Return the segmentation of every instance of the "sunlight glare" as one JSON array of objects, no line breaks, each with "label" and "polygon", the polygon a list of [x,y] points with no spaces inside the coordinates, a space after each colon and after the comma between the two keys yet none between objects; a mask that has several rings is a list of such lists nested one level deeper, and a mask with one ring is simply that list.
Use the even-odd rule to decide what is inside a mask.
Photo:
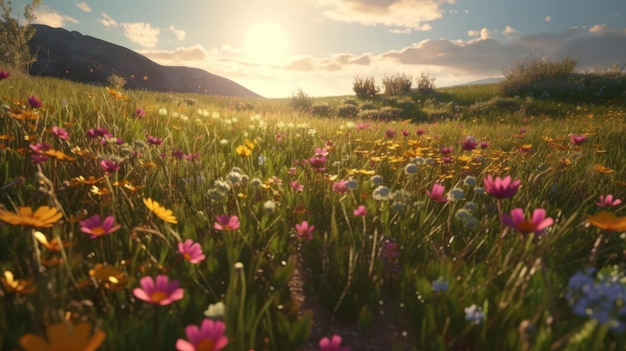
[{"label": "sunlight glare", "polygon": [[247,57],[252,61],[256,63],[265,64],[276,63],[284,60],[288,52],[288,40],[286,32],[278,25],[272,22],[259,22],[250,27],[249,31],[246,35],[244,44]]}]

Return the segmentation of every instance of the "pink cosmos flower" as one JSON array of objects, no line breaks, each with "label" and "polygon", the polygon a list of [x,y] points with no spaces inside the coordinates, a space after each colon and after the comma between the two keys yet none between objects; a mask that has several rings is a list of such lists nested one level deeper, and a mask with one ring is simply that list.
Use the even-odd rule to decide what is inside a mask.
[{"label": "pink cosmos flower", "polygon": [[33,108],[38,108],[42,106],[42,101],[37,98],[36,96],[32,95],[27,98],[29,105]]},{"label": "pink cosmos flower", "polygon": [[134,296],[149,303],[161,306],[170,304],[183,298],[184,294],[184,290],[179,287],[179,282],[175,280],[170,281],[166,275],[158,275],[155,280],[149,276],[143,277],[140,281],[141,288],[135,288],[133,291]]},{"label": "pink cosmos flower", "polygon": [[341,180],[334,183],[332,188],[334,192],[338,193],[339,194],[344,194],[348,189],[346,185],[346,181],[345,180]]},{"label": "pink cosmos flower", "polygon": [[538,235],[542,234],[545,228],[553,224],[554,220],[550,217],[546,217],[546,211],[541,208],[535,209],[530,220],[525,219],[523,208],[516,208],[511,211],[511,215],[503,214],[501,217],[502,222],[506,225],[515,229],[524,235],[533,232]]},{"label": "pink cosmos flower", "polygon": [[300,184],[296,181],[292,181],[291,180],[290,185],[295,191],[303,191],[304,187],[305,186]]},{"label": "pink cosmos flower", "polygon": [[224,334],[226,327],[224,322],[220,321],[215,321],[211,319],[204,319],[200,327],[193,325],[189,325],[185,328],[185,332],[189,341],[182,339],[178,339],[176,343],[176,349],[179,351],[218,351],[223,349],[228,343],[228,339]]},{"label": "pink cosmos flower", "polygon": [[315,156],[322,157],[328,156],[328,150],[325,148],[316,148],[315,152]]},{"label": "pink cosmos flower", "polygon": [[484,190],[491,195],[497,198],[508,198],[513,196],[516,194],[521,183],[521,180],[518,179],[514,181],[511,180],[511,176],[507,176],[503,179],[498,177],[494,180],[492,175],[487,175],[483,180]]},{"label": "pink cosmos flower", "polygon": [[100,215],[97,214],[89,218],[80,222],[81,226],[81,231],[87,234],[91,235],[91,239],[95,239],[102,236],[110,234],[116,231],[121,228],[121,225],[115,225],[115,219],[113,216],[109,216],[102,220]]},{"label": "pink cosmos flower", "polygon": [[367,214],[366,208],[364,205],[360,205],[358,208],[353,211],[354,216],[366,216]]},{"label": "pink cosmos flower", "polygon": [[319,342],[320,351],[350,351],[350,348],[347,346],[341,346],[342,338],[338,335],[334,335],[330,338],[326,337],[322,338]]},{"label": "pink cosmos flower", "polygon": [[108,173],[112,173],[117,172],[120,168],[120,164],[114,161],[107,159],[100,161],[100,165],[103,170]]},{"label": "pink cosmos flower", "polygon": [[313,225],[309,225],[308,221],[304,221],[300,224],[296,224],[295,226],[296,230],[296,237],[303,239],[311,240],[314,238],[313,237],[312,233],[315,228]]},{"label": "pink cosmos flower", "polygon": [[435,183],[430,191],[426,190],[427,195],[433,200],[437,202],[444,203],[448,201],[448,200],[445,194],[444,195],[445,190],[445,186],[438,183]]},{"label": "pink cosmos flower", "polygon": [[617,206],[622,203],[622,199],[613,199],[613,195],[611,194],[607,194],[609,195],[601,195],[600,198],[599,202],[596,203],[596,205],[603,208],[606,207],[610,207]]},{"label": "pink cosmos flower", "polygon": [[324,172],[325,170],[326,157],[324,156],[314,156],[316,157],[312,157],[309,159],[309,163],[315,172]]},{"label": "pink cosmos flower", "polygon": [[202,249],[199,243],[195,243],[190,239],[188,239],[183,242],[178,243],[178,249],[181,254],[185,260],[189,261],[190,263],[195,264],[200,262],[206,258],[202,251]]},{"label": "pink cosmos flower", "polygon": [[220,215],[215,217],[216,221],[214,224],[214,229],[222,231],[233,231],[239,229],[240,225],[240,222],[237,216],[230,216],[226,214]]},{"label": "pink cosmos flower", "polygon": [[52,133],[56,135],[59,139],[67,140],[69,136],[68,132],[63,128],[57,126],[53,126],[51,129]]}]

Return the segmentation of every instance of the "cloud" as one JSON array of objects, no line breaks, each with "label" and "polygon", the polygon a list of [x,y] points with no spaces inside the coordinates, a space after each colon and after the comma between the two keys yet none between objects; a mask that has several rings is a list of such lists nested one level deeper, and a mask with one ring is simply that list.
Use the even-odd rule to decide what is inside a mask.
[{"label": "cloud", "polygon": [[135,22],[131,23],[121,23],[124,29],[124,33],[127,38],[133,42],[147,48],[151,48],[155,47],[158,42],[158,37],[161,31],[157,28],[153,28],[149,23],[139,22]]},{"label": "cloud", "polygon": [[85,2],[76,2],[75,5],[82,11],[86,13],[88,13],[92,12],[92,11],[89,5]]},{"label": "cloud", "polygon": [[507,25],[503,31],[502,32],[503,34],[508,35],[518,32],[517,31],[516,29],[512,27]]},{"label": "cloud", "polygon": [[180,47],[173,50],[139,50],[138,52],[143,55],[160,64],[169,66],[176,65],[181,65],[190,62],[197,62],[206,60],[209,54],[203,46],[198,44],[190,47]]},{"label": "cloud", "polygon": [[117,27],[118,25],[117,21],[115,20],[107,14],[103,12],[100,13],[102,17],[99,19],[97,20],[106,28],[113,27]]},{"label": "cloud", "polygon": [[286,70],[299,71],[307,71],[311,72],[320,71],[328,71],[332,72],[341,70],[348,66],[368,66],[371,62],[371,54],[364,54],[357,56],[352,54],[344,53],[342,54],[337,54],[324,58],[317,58],[310,56],[305,56],[293,58],[286,64],[282,67]]},{"label": "cloud", "polygon": [[546,22],[550,22],[552,18],[551,16],[546,16],[545,19]]},{"label": "cloud", "polygon": [[64,27],[67,22],[75,23],[76,24],[80,22],[78,20],[70,16],[62,14],[52,9],[46,5],[41,5],[35,9],[35,13],[36,18],[34,23],[37,23],[59,28]]},{"label": "cloud", "polygon": [[186,35],[186,33],[184,30],[178,29],[174,26],[172,24],[169,28],[170,31],[175,34],[176,39],[181,41],[185,39]]},{"label": "cloud", "polygon": [[429,30],[433,27],[424,23],[442,18],[444,10],[441,9],[441,5],[447,3],[454,3],[456,0],[317,0],[318,4],[329,9],[324,11],[324,15],[336,21],[360,23],[366,25],[382,25],[394,27],[410,28],[417,31]]}]

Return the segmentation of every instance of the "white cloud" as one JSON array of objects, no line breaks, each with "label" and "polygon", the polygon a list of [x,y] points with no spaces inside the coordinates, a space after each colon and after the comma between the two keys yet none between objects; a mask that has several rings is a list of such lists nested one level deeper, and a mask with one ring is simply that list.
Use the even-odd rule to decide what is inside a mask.
[{"label": "white cloud", "polygon": [[517,30],[512,27],[507,25],[503,31],[503,32],[505,35],[509,35],[517,32]]},{"label": "white cloud", "polygon": [[443,11],[439,6],[445,3],[454,3],[456,0],[317,0],[317,3],[328,9],[324,12],[325,16],[338,21],[347,22],[355,22],[367,25],[375,25],[379,24],[392,27],[398,27],[411,28],[418,31],[429,30],[433,27],[428,26],[424,26],[425,22],[429,22],[443,17]]},{"label": "white cloud", "polygon": [[76,2],[75,5],[82,11],[86,13],[88,13],[92,12],[92,11],[89,5],[85,2]]},{"label": "white cloud", "polygon": [[178,29],[174,26],[172,24],[169,28],[169,30],[173,33],[177,39],[178,40],[184,40],[186,36],[186,32],[184,30]]},{"label": "white cloud", "polygon": [[103,12],[100,13],[102,17],[98,20],[105,28],[113,27],[117,27],[118,25],[117,21],[111,17],[107,14]]},{"label": "white cloud", "polygon": [[63,27],[67,22],[75,23],[79,23],[78,20],[70,16],[62,14],[52,9],[46,5],[41,5],[35,9],[35,14],[36,18],[34,23],[37,23],[59,28]]},{"label": "white cloud", "polygon": [[545,19],[546,22],[550,22],[552,18],[551,16],[546,16]]},{"label": "white cloud", "polygon": [[147,48],[151,48],[155,47],[158,42],[158,37],[161,31],[157,28],[153,28],[149,23],[139,22],[135,22],[131,23],[121,23],[124,29],[124,33],[127,38],[133,42]]},{"label": "white cloud", "polygon": [[205,48],[202,45],[198,44],[190,47],[180,47],[173,50],[138,50],[139,53],[162,65],[170,66],[187,64],[191,62],[200,62],[206,60],[209,54]]}]

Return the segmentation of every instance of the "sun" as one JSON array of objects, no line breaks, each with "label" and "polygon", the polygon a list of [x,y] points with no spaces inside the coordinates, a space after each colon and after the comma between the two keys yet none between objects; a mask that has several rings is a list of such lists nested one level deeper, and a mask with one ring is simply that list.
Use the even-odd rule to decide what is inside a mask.
[{"label": "sun", "polygon": [[250,27],[246,35],[244,45],[246,56],[253,62],[261,64],[267,64],[278,63],[284,60],[288,52],[288,38],[286,32],[277,24],[273,22],[259,22]]}]

